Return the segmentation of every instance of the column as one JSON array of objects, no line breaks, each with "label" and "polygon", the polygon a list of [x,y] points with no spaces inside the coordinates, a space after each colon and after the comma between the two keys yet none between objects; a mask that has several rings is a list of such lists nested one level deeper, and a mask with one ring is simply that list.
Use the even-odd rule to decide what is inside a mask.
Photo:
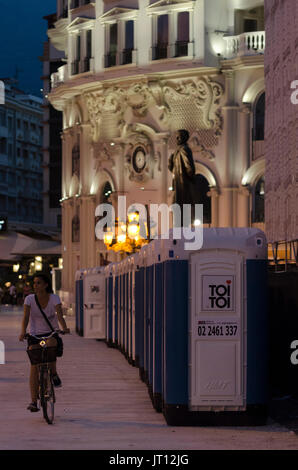
[{"label": "column", "polygon": [[168,14],[169,35],[168,40],[168,45],[167,56],[168,58],[175,57],[176,50],[177,32],[177,12],[169,11]]},{"label": "column", "polygon": [[90,194],[90,190],[92,177],[91,173],[93,168],[92,161],[92,153],[90,147],[90,143],[91,128],[90,124],[81,124],[79,128],[80,138],[80,194],[86,195]]},{"label": "column", "polygon": [[210,190],[207,194],[207,196],[211,197],[211,227],[218,227],[219,225],[218,211],[219,199],[219,192],[217,188],[213,187],[214,188],[210,188]]},{"label": "column", "polygon": [[251,108],[249,104],[246,104],[239,108],[238,113],[238,131],[237,154],[237,165],[234,165],[235,177],[235,182],[236,180],[240,185],[244,174],[250,165],[251,136]]},{"label": "column", "polygon": [[188,51],[188,55],[189,57],[193,57],[194,55],[194,12],[195,11],[191,10],[189,12],[189,36]]},{"label": "column", "polygon": [[249,187],[243,187],[238,190],[237,211],[237,226],[240,227],[248,227],[251,225],[250,222],[250,192]]},{"label": "column", "polygon": [[116,65],[122,65],[123,61],[123,51],[125,47],[125,20],[119,20],[117,24],[117,50]]}]

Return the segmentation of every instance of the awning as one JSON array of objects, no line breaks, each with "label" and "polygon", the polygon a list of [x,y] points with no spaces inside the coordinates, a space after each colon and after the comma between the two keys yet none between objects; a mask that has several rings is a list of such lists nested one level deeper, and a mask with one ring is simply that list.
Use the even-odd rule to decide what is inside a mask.
[{"label": "awning", "polygon": [[43,255],[56,255],[61,256],[61,245],[58,241],[32,239],[32,238],[22,235],[17,240],[11,252],[12,255],[30,255],[34,256]]},{"label": "awning", "polygon": [[51,240],[32,238],[24,234],[12,231],[10,231],[0,234],[0,263],[7,262],[12,263],[20,260],[22,256],[32,256],[53,255],[61,256],[61,243],[57,241]]},{"label": "awning", "polygon": [[[0,262],[10,261],[11,262],[18,261],[20,260],[20,256],[15,255],[17,254],[12,254],[12,251],[14,247],[19,236],[20,235],[16,232],[9,232],[9,231],[4,233],[0,233]],[[24,237],[27,238],[29,237]]]}]

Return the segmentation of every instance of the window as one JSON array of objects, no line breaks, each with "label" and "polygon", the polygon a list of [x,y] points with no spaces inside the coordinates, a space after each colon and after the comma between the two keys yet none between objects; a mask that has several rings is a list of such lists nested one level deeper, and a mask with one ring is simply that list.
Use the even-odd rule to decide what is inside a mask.
[{"label": "window", "polygon": [[122,64],[127,64],[132,63],[132,52],[134,48],[134,20],[130,20],[125,22],[125,47],[123,51]]},{"label": "window", "polygon": [[1,110],[0,113],[0,125],[4,127],[6,127],[6,114],[4,110]]},{"label": "window", "polygon": [[209,191],[209,184],[207,180],[204,176],[200,174],[196,174],[195,177],[195,199],[194,203],[197,204],[203,204],[203,223],[206,224],[210,224],[211,222],[211,199],[207,194]]},{"label": "window", "polygon": [[111,67],[116,65],[117,60],[117,56],[118,36],[118,23],[114,23],[110,25],[110,38],[109,51],[106,57],[106,67]]},{"label": "window", "polygon": [[80,175],[80,150],[79,139],[78,137],[78,141],[75,145],[72,150],[72,175],[76,175],[79,179]]},{"label": "window", "polygon": [[86,72],[90,71],[90,60],[92,56],[92,30],[88,30],[86,33],[86,53],[82,66],[82,72]]},{"label": "window", "polygon": [[253,199],[252,223],[263,223],[265,219],[264,214],[264,207],[265,189],[265,185],[264,176],[263,176],[259,178],[259,179],[256,183],[254,190]]},{"label": "window", "polygon": [[5,138],[0,138],[0,153],[5,154],[6,154],[7,150],[7,139]]},{"label": "window", "polygon": [[12,117],[8,117],[8,128],[9,132],[12,132],[13,128],[13,122]]},{"label": "window", "polygon": [[185,56],[189,55],[188,54],[189,32],[189,12],[179,12],[178,15],[177,22],[178,20],[177,30],[177,34],[176,49],[175,53],[176,57]]},{"label": "window", "polygon": [[253,139],[255,141],[262,141],[264,140],[265,118],[265,93],[262,93],[259,97],[255,106],[254,116],[254,120]]},{"label": "window", "polygon": [[168,40],[168,15],[159,15],[157,21],[157,43],[155,47],[154,55],[153,59],[157,60],[167,58]]},{"label": "window", "polygon": [[80,242],[80,220],[78,214],[77,214],[73,217],[72,222],[72,242]]},{"label": "window", "polygon": [[21,120],[19,119],[17,119],[17,129],[21,129]]}]

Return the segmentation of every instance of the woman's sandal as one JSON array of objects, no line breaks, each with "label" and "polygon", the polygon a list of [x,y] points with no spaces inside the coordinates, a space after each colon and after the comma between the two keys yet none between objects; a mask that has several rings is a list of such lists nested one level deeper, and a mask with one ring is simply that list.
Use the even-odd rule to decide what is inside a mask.
[{"label": "woman's sandal", "polygon": [[37,403],[32,403],[34,402],[30,403],[28,407],[26,408],[32,412],[38,412],[39,410],[38,406],[37,408]]}]

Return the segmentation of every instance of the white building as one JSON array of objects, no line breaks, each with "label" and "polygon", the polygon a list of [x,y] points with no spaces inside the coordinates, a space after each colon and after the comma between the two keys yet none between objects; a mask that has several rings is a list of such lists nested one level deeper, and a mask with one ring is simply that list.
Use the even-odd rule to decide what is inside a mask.
[{"label": "white building", "polygon": [[[47,32],[55,48],[65,52],[68,62],[52,75],[52,90],[49,98],[54,107],[63,112],[62,228],[64,268],[63,273],[63,300],[71,303],[76,268],[98,266],[102,255],[107,256],[103,242],[96,239],[94,233],[96,205],[105,200],[105,194],[112,190],[112,203],[116,205],[117,195],[127,195],[127,206],[133,203],[171,203],[172,195],[170,189],[172,176],[168,169],[168,158],[175,148],[174,131],[185,127],[190,133],[189,143],[193,152],[198,179],[205,204],[204,223],[211,226],[259,226],[264,228],[264,56],[265,42],[263,1],[253,0],[164,0],[88,1],[80,0],[68,1],[58,0],[57,23]],[[116,254],[109,252],[108,259],[115,259]]]}]

